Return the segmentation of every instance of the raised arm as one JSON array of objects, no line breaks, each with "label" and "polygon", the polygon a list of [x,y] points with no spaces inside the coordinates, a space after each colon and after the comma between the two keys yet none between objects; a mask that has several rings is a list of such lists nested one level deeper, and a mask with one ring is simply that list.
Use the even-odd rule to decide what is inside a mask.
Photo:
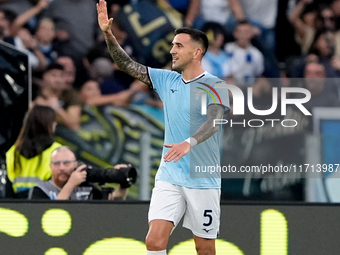
[{"label": "raised arm", "polygon": [[235,18],[239,21],[245,19],[246,19],[243,8],[239,0],[228,0],[228,2]]},{"label": "raised arm", "polygon": [[185,21],[187,25],[192,26],[194,24],[195,20],[199,13],[200,9],[200,1],[192,0],[191,0],[189,5],[187,14],[185,18]]},{"label": "raised arm", "polygon": [[47,7],[49,3],[48,0],[39,0],[36,5],[31,8],[25,12],[21,14],[16,18],[11,26],[11,30],[10,28],[11,34],[12,36],[16,36],[18,32],[29,20],[30,19],[41,12]]},{"label": "raised arm", "polygon": [[105,40],[111,56],[120,69],[135,78],[145,83],[149,86],[151,86],[151,82],[148,76],[147,71],[147,67],[143,65],[132,60],[129,56],[122,48],[118,43],[111,30],[111,25],[113,21],[113,18],[108,19],[107,8],[107,4],[105,0],[100,0],[97,5],[98,21],[100,27],[104,35]]},{"label": "raised arm", "polygon": [[306,24],[301,20],[300,16],[303,12],[306,6],[307,5],[313,2],[313,0],[302,0],[298,2],[289,17],[289,20],[294,27],[296,31],[299,35],[302,39],[303,38],[306,32]]},{"label": "raised arm", "polygon": [[56,200],[66,200],[70,199],[72,193],[74,189],[75,188],[79,186],[82,183],[86,181],[86,177],[87,173],[86,171],[82,171],[84,170],[86,166],[84,165],[83,165],[79,167],[73,172],[72,172],[67,182],[62,188],[59,194],[57,195]]},{"label": "raised arm", "polygon": [[[189,0],[189,4],[187,12],[186,17],[184,17],[184,20],[187,26],[192,26],[196,18],[199,14],[200,10],[200,1],[194,0]],[[169,2],[169,0],[158,0],[157,3],[162,7],[169,8],[177,12],[178,12],[177,10],[173,8],[173,7]]]}]

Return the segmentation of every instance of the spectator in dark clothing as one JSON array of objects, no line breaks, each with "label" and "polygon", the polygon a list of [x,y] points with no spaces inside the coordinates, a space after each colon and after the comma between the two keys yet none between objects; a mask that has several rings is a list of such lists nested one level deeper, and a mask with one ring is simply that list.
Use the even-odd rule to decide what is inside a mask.
[{"label": "spectator in dark clothing", "polygon": [[[91,184],[84,184],[88,172],[83,170],[86,168],[85,163],[79,166],[74,153],[67,147],[63,146],[52,152],[50,166],[51,164],[52,174],[51,180],[38,183],[31,191],[29,197],[31,199],[69,200],[78,200],[101,199],[102,195],[101,191],[97,189]],[[108,195],[108,199],[112,200],[117,199],[125,199],[127,195],[128,189],[118,186],[118,188]],[[116,165],[114,169],[119,169],[128,165]]]}]

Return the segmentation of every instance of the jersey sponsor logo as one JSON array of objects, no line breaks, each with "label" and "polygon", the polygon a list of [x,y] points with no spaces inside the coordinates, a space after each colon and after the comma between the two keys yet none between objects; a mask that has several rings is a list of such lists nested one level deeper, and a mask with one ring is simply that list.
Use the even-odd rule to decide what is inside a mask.
[{"label": "jersey sponsor logo", "polygon": [[173,93],[174,93],[179,90],[171,89],[169,90]]}]

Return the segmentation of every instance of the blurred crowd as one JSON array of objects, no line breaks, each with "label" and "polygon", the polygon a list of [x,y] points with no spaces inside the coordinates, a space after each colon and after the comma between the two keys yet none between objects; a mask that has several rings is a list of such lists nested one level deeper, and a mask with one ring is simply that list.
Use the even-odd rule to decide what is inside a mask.
[{"label": "blurred crowd", "polygon": [[[310,90],[312,95],[309,106],[339,106],[339,85],[332,78],[340,77],[340,0],[206,0],[108,0],[109,17],[115,17],[126,4],[135,4],[139,1],[149,1],[161,8],[173,9],[185,25],[203,30],[208,36],[210,43],[209,50],[202,61],[205,70],[245,90],[251,86],[255,105],[258,101],[261,107],[262,98],[271,97],[271,87],[291,86],[290,78],[319,78],[318,84],[300,84]],[[156,94],[145,86],[119,70],[111,58],[107,50],[103,36],[98,27],[95,0],[0,0],[0,39],[27,53],[32,70],[33,84],[33,103],[51,106],[57,113],[58,121],[68,127],[75,130],[79,128],[82,105],[102,105],[111,104],[119,106],[125,106],[131,103],[141,103],[161,108],[162,104]],[[118,20],[113,23],[112,29],[119,42],[129,55],[140,62],[139,53],[134,47],[122,23]],[[258,78],[281,78],[279,82],[264,81]]]},{"label": "blurred crowd", "polygon": [[[272,104],[272,87],[302,87],[310,90],[311,98],[304,106],[311,112],[317,106],[334,107],[340,106],[340,86],[338,80],[340,76],[340,0],[107,0],[109,16],[115,18],[111,28],[119,43],[132,58],[146,65],[150,64],[145,59],[145,53],[134,44],[131,34],[118,17],[127,5],[147,2],[163,10],[171,11],[180,23],[172,20],[171,24],[181,24],[203,30],[209,38],[209,48],[202,61],[205,70],[238,87],[246,94],[251,87],[254,109],[269,109]],[[10,189],[13,194],[20,190],[21,185],[15,177],[21,177],[26,193],[28,187],[34,187],[32,180],[28,181],[14,170],[20,154],[35,164],[44,169],[38,179],[47,180],[51,177],[50,167],[42,167],[50,164],[49,159],[51,152],[47,148],[53,149],[62,145],[54,143],[53,136],[56,127],[55,118],[61,125],[73,130],[80,130],[82,112],[86,106],[127,106],[131,104],[141,104],[162,109],[162,103],[156,93],[143,84],[118,69],[109,54],[102,34],[97,23],[96,0],[0,0],[0,41],[10,44],[19,50],[27,53],[32,73],[33,98],[31,115],[32,122],[28,116],[16,143],[7,154],[7,165],[12,172],[7,179],[7,184],[13,185]],[[312,128],[310,118],[304,127],[311,132]],[[37,142],[31,143],[30,133],[35,137]],[[146,27],[139,27],[142,33],[146,33]],[[162,68],[169,68],[170,64],[165,64]],[[49,156],[40,160],[44,153]],[[32,114],[40,110],[46,112]]]}]

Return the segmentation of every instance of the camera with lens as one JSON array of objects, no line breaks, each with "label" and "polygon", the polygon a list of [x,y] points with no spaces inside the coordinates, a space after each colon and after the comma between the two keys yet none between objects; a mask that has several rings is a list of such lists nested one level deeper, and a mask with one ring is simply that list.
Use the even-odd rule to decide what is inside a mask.
[{"label": "camera with lens", "polygon": [[97,168],[90,165],[86,165],[86,166],[87,167],[82,170],[87,172],[86,182],[90,182],[102,184],[107,183],[119,183],[122,188],[129,188],[131,185],[136,183],[138,174],[136,168],[131,166],[123,167],[119,169],[109,168],[101,169],[103,168]]}]

